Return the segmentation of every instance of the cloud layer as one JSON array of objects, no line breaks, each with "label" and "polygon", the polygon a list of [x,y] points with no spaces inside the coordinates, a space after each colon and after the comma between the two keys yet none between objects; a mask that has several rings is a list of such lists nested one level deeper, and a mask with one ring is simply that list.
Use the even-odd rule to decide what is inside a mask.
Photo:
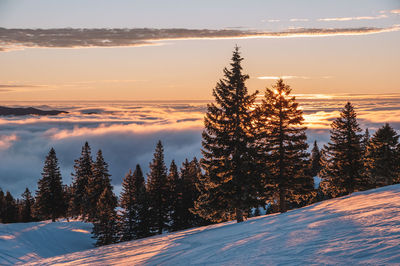
[{"label": "cloud layer", "polygon": [[366,27],[354,28],[298,28],[275,32],[243,30],[227,29],[214,30],[206,29],[155,29],[145,28],[123,29],[75,29],[71,28],[51,29],[12,29],[0,28],[0,51],[6,51],[15,49],[32,48],[73,48],[96,47],[117,47],[155,45],[160,45],[159,41],[170,40],[193,39],[224,39],[228,38],[232,39],[243,38],[274,38],[297,37],[331,36],[344,35],[351,35],[372,34],[400,30],[399,24],[394,26],[385,28]]},{"label": "cloud layer", "polygon": [[[74,160],[79,156],[81,147],[85,141],[89,141],[94,154],[98,149],[102,149],[106,160],[109,164],[113,182],[118,193],[122,179],[127,171],[138,163],[143,167],[144,172],[148,172],[148,165],[152,158],[156,142],[161,139],[164,145],[167,166],[174,158],[179,166],[185,158],[199,157],[201,146],[201,132],[203,128],[203,117],[206,110],[207,102],[119,102],[108,103],[100,102],[70,103],[66,102],[58,103],[35,103],[36,108],[67,110],[69,114],[41,117],[35,116],[13,117],[0,117],[0,177],[1,189],[9,190],[18,197],[27,186],[34,191],[42,170],[44,158],[52,146],[56,149],[65,183],[70,183]],[[317,139],[321,145],[329,140],[329,128],[331,123],[338,115],[340,110],[349,99],[355,104],[359,119],[363,128],[368,127],[373,132],[385,122],[389,122],[395,129],[400,130],[400,95],[311,95],[301,94],[296,96],[304,113],[306,125],[308,126],[308,138],[310,143]]]}]

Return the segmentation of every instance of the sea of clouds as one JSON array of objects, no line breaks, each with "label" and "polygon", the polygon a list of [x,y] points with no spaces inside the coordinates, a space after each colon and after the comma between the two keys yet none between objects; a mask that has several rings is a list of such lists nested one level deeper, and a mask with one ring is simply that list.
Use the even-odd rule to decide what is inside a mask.
[{"label": "sea of clouds", "polygon": [[[56,109],[70,112],[56,116],[38,116],[0,117],[0,187],[4,190],[9,190],[16,196],[20,195],[26,186],[35,192],[37,181],[41,176],[44,159],[51,147],[55,148],[59,161],[64,183],[71,184],[74,160],[80,156],[81,148],[85,141],[89,142],[94,157],[98,149],[102,150],[112,176],[112,182],[118,193],[123,178],[130,168],[134,168],[136,164],[140,164],[146,173],[157,141],[162,140],[165,150],[165,161],[168,167],[173,159],[180,165],[186,158],[201,157],[201,133],[203,129],[203,117],[207,107],[207,102],[201,101],[187,102],[35,102],[1,103],[1,105],[14,107],[31,106],[45,110]],[[334,119],[339,116],[339,111],[349,99],[356,107],[360,124],[363,129],[368,128],[372,133],[386,122],[390,123],[396,130],[400,131],[400,94],[391,95],[298,95],[297,97],[304,112],[305,122],[308,127],[308,140],[310,144],[317,140],[321,148],[329,139],[329,126]]]}]

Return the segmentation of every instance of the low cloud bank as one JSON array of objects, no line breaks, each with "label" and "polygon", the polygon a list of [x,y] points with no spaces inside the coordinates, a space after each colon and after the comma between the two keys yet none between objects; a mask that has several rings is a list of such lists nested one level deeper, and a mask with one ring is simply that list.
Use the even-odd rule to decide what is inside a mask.
[{"label": "low cloud bank", "polygon": [[[174,158],[179,166],[185,158],[201,157],[201,134],[203,127],[203,117],[206,110],[206,102],[186,103],[148,103],[128,102],[107,104],[94,102],[81,105],[74,103],[51,104],[47,102],[35,107],[65,110],[70,113],[56,116],[42,117],[32,116],[0,118],[0,183],[3,190],[10,190],[15,196],[19,196],[27,186],[34,192],[41,174],[45,157],[52,146],[56,150],[65,183],[70,184],[74,160],[79,157],[82,146],[86,140],[91,145],[93,154],[101,148],[106,160],[109,164],[112,181],[118,193],[123,178],[127,171],[139,163],[146,173],[153,154],[156,142],[160,140],[164,143],[167,166]],[[368,127],[373,132],[385,122],[389,122],[396,130],[400,130],[400,95],[391,95],[375,96],[339,95],[299,95],[298,99],[304,112],[309,144],[316,140],[320,143],[320,147],[328,141],[330,125],[348,99],[355,104],[360,124],[364,128]]]}]

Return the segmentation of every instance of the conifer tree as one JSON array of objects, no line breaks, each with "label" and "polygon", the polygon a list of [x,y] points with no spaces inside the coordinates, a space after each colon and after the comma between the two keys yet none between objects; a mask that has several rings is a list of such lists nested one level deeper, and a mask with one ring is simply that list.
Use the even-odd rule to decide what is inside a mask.
[{"label": "conifer tree", "polygon": [[55,151],[52,147],[45,160],[44,166],[42,174],[42,178],[38,182],[38,189],[36,193],[36,205],[35,209],[39,217],[43,219],[51,218],[53,222],[64,214],[65,210],[65,205],[63,193],[62,183],[62,179],[60,171],[58,164],[58,160]]},{"label": "conifer tree", "polygon": [[261,104],[258,108],[257,126],[259,141],[259,146],[264,158],[260,161],[265,164],[265,168],[269,173],[265,181],[265,185],[275,187],[279,195],[279,212],[286,212],[288,202],[292,201],[299,203],[308,199],[314,191],[314,181],[308,170],[308,161],[309,155],[307,152],[308,145],[306,142],[307,137],[305,133],[306,127],[303,126],[303,114],[296,101],[294,96],[290,95],[292,89],[281,80],[280,78],[271,89],[267,88]]},{"label": "conifer tree", "polygon": [[30,190],[27,187],[26,189],[22,195],[21,217],[21,222],[25,222],[24,223],[33,221],[33,216],[32,211],[34,204],[34,199],[31,194]]},{"label": "conifer tree", "polygon": [[96,212],[96,217],[94,218],[93,225],[92,236],[96,241],[95,246],[101,246],[116,243],[119,237],[118,235],[119,231],[118,218],[116,210],[117,204],[117,199],[112,190],[112,185],[106,186],[99,199],[97,204],[98,212]]},{"label": "conifer tree", "polygon": [[364,135],[362,136],[361,143],[361,148],[363,156],[365,156],[367,148],[368,145],[370,140],[370,136],[368,128],[365,131]]},{"label": "conifer tree", "polygon": [[71,198],[70,207],[70,212],[73,217],[77,217],[81,215],[82,220],[85,220],[88,216],[88,211],[90,204],[89,198],[88,197],[87,190],[89,179],[91,179],[93,174],[92,169],[92,163],[91,150],[87,141],[82,148],[81,155],[79,159],[75,160],[73,178]]},{"label": "conifer tree", "polygon": [[257,175],[254,175],[254,158],[257,152],[254,145],[255,139],[253,131],[252,118],[253,114],[252,109],[257,93],[249,94],[244,82],[250,77],[242,72],[241,63],[243,59],[240,54],[239,48],[235,47],[230,68],[223,69],[224,77],[217,84],[213,92],[216,103],[208,104],[207,111],[204,121],[205,129],[202,134],[202,150],[203,158],[201,162],[205,173],[202,179],[203,193],[197,200],[195,206],[195,212],[207,220],[218,222],[231,219],[236,219],[238,223],[243,221],[249,208],[258,204],[259,187],[260,181]]},{"label": "conifer tree", "polygon": [[7,191],[5,196],[4,197],[4,211],[2,219],[3,224],[4,223],[13,223],[17,222],[18,218],[18,210],[16,201],[12,195],[9,191]]},{"label": "conifer tree", "polygon": [[206,224],[205,220],[192,211],[195,205],[195,201],[200,195],[199,191],[197,188],[198,179],[201,174],[201,170],[200,165],[196,158],[193,158],[193,160],[189,162],[187,159],[183,162],[181,169],[182,202],[181,223],[182,229],[184,229],[196,226],[204,225]]},{"label": "conifer tree", "polygon": [[143,174],[140,165],[137,165],[133,174],[131,170],[125,177],[122,184],[122,192],[120,200],[120,206],[123,207],[121,221],[121,241],[128,241],[134,239],[146,237],[150,235],[149,222],[149,213],[148,198]]},{"label": "conifer tree", "polygon": [[88,204],[86,208],[86,212],[88,216],[87,219],[89,221],[93,221],[96,216],[96,212],[99,211],[97,207],[97,203],[100,197],[106,186],[110,186],[110,175],[108,171],[108,165],[103,158],[102,151],[98,149],[96,160],[92,165],[92,175],[88,177],[88,182],[86,190],[88,200]]},{"label": "conifer tree", "polygon": [[356,118],[356,113],[352,104],[349,101],[342,110],[339,117],[332,123],[330,132],[331,134],[329,143],[324,148],[324,163],[322,167],[321,176],[324,180],[325,190],[334,197],[347,194],[364,189],[368,186],[368,182],[362,172],[363,169],[361,139],[362,137],[360,128]]},{"label": "conifer tree", "polygon": [[398,161],[399,158],[397,148],[399,136],[396,132],[387,122],[385,125],[378,129],[370,140],[367,146],[364,163],[366,174],[370,181],[372,186],[377,187],[395,184],[396,178],[400,175]]},{"label": "conifer tree", "polygon": [[321,156],[319,148],[317,144],[317,141],[314,141],[314,145],[312,150],[311,153],[311,159],[310,157],[311,165],[311,174],[313,177],[318,175],[321,169]]},{"label": "conifer tree", "polygon": [[0,223],[5,223],[3,222],[4,218],[5,210],[6,205],[5,202],[5,196],[3,191],[0,187]]},{"label": "conifer tree", "polygon": [[183,228],[181,224],[182,222],[182,216],[181,218],[182,212],[182,184],[180,176],[178,171],[177,166],[173,159],[169,168],[169,172],[167,178],[167,185],[169,190],[168,197],[168,208],[169,212],[168,216],[171,222],[170,227],[170,231],[174,231],[179,230]]},{"label": "conifer tree", "polygon": [[149,166],[150,172],[148,175],[148,189],[150,205],[150,215],[151,219],[150,224],[151,232],[153,233],[162,234],[163,230],[167,230],[169,227],[169,223],[170,221],[168,215],[169,214],[168,205],[169,190],[167,184],[167,170],[164,161],[164,152],[163,147],[161,141],[159,141],[156,146],[156,147],[153,159]]},{"label": "conifer tree", "polygon": [[63,215],[69,222],[69,217],[71,217],[72,216],[70,212],[71,209],[69,204],[71,203],[72,193],[72,186],[64,185],[63,186],[63,193],[65,206],[65,210]]}]

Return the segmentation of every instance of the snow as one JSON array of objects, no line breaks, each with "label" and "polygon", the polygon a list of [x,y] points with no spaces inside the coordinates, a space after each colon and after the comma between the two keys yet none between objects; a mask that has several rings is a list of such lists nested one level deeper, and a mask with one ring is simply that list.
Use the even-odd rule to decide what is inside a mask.
[{"label": "snow", "polygon": [[89,249],[93,247],[94,240],[91,237],[92,224],[77,221],[70,221],[62,220],[54,223],[50,221],[27,223],[0,224],[0,265],[14,264],[20,262],[25,262],[41,258],[45,258]]},{"label": "snow", "polygon": [[[282,214],[269,215],[252,218],[242,223],[229,222],[152,237],[145,239],[128,242],[37,260],[20,258],[21,263],[28,265],[50,265],[57,264],[80,265],[113,265],[117,264],[134,265],[140,264],[155,265],[256,265],[262,264],[269,265],[283,264],[288,265],[333,264],[347,265],[351,264],[364,265],[400,264],[400,184],[368,191],[355,193],[351,195],[322,202]],[[3,233],[4,241],[8,241],[16,235]],[[2,258],[4,255],[5,243],[0,241]],[[54,241],[45,239],[51,246],[56,245]],[[12,251],[13,247],[8,245],[8,250]],[[60,240],[60,245],[68,246]],[[40,243],[43,249],[47,245]]]}]

